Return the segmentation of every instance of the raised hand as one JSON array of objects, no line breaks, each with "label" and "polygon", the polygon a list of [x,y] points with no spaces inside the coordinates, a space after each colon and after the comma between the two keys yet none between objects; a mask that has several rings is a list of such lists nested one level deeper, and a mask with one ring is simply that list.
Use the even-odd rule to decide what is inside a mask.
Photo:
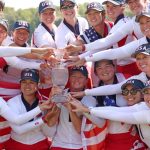
[{"label": "raised hand", "polygon": [[52,104],[50,100],[46,100],[48,101],[45,101],[40,104],[39,105],[39,106],[42,112],[43,111],[48,110],[52,108]]},{"label": "raised hand", "polygon": [[39,77],[40,75],[40,85],[44,84],[49,85],[50,88],[52,86],[51,73],[52,68],[50,64],[45,62],[46,63],[42,63],[40,66]]},{"label": "raised hand", "polygon": [[80,52],[82,51],[82,46],[68,45],[68,46],[64,48],[65,51],[69,53]]},{"label": "raised hand", "polygon": [[51,99],[54,95],[61,94],[63,90],[59,87],[57,86],[53,86],[50,93],[49,98]]},{"label": "raised hand", "polygon": [[46,58],[45,59],[51,68],[57,66],[60,62],[60,60],[56,58],[56,57],[52,55],[53,56],[50,56]]},{"label": "raised hand", "polygon": [[85,106],[79,101],[76,99],[73,100],[69,102],[72,106],[74,109],[71,110],[74,112],[78,112],[82,113],[85,112],[89,112],[89,109]]},{"label": "raised hand", "polygon": [[50,55],[54,55],[54,50],[56,49],[52,48],[32,48],[31,51],[31,53],[43,55],[47,56],[46,55],[46,54]]},{"label": "raised hand", "polygon": [[58,121],[60,113],[60,107],[59,109],[55,103],[54,102],[52,107],[43,118],[44,122],[47,123],[48,126],[50,127],[56,124]]},{"label": "raised hand", "polygon": [[68,67],[77,66],[81,66],[85,65],[86,62],[85,59],[79,59],[79,57],[77,56],[71,56],[66,59],[66,63]]},{"label": "raised hand", "polygon": [[81,97],[85,96],[85,92],[83,91],[79,91],[81,92],[71,92],[69,93],[73,96],[71,97],[79,98],[83,98]]}]

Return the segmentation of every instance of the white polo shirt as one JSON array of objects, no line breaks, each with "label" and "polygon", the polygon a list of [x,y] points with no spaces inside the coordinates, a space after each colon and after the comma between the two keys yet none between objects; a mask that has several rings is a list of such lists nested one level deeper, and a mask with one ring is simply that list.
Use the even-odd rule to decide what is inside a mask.
[{"label": "white polo shirt", "polygon": [[[43,132],[40,126],[44,123],[43,122],[42,119],[40,119],[36,120],[36,117],[35,117],[33,122],[28,122],[29,125],[25,126],[27,125],[17,126],[16,124],[12,124],[11,122],[10,126],[12,127],[11,138],[18,142],[25,144],[32,145],[30,144],[34,144],[43,140],[47,138],[43,133]],[[22,114],[27,112],[27,111],[24,104],[23,103],[21,97],[21,95],[19,95],[13,98],[8,101],[8,104],[12,111],[13,111],[17,114]]]},{"label": "white polo shirt", "polygon": [[[74,34],[63,22],[63,20],[58,27],[58,28],[56,32],[55,40],[57,48],[63,48],[67,46],[69,44],[73,44],[76,40],[76,38]],[[83,34],[83,31],[86,29],[88,29],[88,23],[86,19],[81,17],[77,17],[78,22],[79,26],[79,30],[80,34]]]},{"label": "white polo shirt", "polygon": [[[49,47],[56,48],[56,45],[54,40],[49,32],[40,24],[39,24],[37,28],[35,30],[32,36],[31,45],[32,46],[37,47],[41,47],[45,45],[48,45]],[[56,32],[57,28],[54,24],[53,26],[53,29],[54,33]]]},{"label": "white polo shirt", "polygon": [[[59,123],[57,127],[56,135],[55,135],[53,140],[52,143],[52,147],[57,147],[71,149],[78,149],[82,148],[82,143],[81,134],[77,133],[77,132],[74,127],[72,122],[70,121],[69,120],[69,113],[67,109],[62,105],[61,106],[61,111],[60,116]],[[91,96],[85,96],[81,101],[82,103],[82,100],[84,104],[91,106],[95,106],[96,105],[96,101],[93,97],[91,101]]]}]

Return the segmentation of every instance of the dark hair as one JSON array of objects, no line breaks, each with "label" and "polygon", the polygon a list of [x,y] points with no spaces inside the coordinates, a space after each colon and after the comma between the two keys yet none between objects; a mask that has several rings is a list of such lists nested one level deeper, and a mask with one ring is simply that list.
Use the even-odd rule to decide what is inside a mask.
[{"label": "dark hair", "polygon": [[108,63],[113,65],[114,66],[115,66],[112,60],[104,59],[102,60],[96,61],[94,64],[94,72],[96,75],[96,68],[97,68],[99,63],[105,61],[109,62]]}]

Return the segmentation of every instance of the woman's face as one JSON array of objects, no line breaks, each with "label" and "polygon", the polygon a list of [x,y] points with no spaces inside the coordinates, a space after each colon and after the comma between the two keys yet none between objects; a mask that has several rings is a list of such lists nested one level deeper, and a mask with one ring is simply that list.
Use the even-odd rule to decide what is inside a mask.
[{"label": "woman's face", "polygon": [[0,45],[7,36],[7,32],[5,28],[5,26],[4,28],[1,24],[0,27]]},{"label": "woman's face", "polygon": [[27,80],[22,80],[21,83],[21,91],[24,95],[29,96],[30,95],[34,95],[36,92],[38,88],[38,84],[35,82],[29,79],[25,79]]},{"label": "woman's face", "polygon": [[142,95],[141,91],[136,89],[131,85],[129,83],[129,86],[128,84],[124,90],[122,90],[122,94],[126,100],[129,107],[130,106],[131,106],[138,103],[142,100]]},{"label": "woman's face", "polygon": [[95,10],[91,10],[87,13],[86,17],[87,15],[87,19],[90,25],[94,27],[98,26],[99,24],[104,23],[104,20],[105,16],[102,12]]},{"label": "woman's face", "polygon": [[114,3],[108,2],[106,4],[106,12],[108,17],[113,21],[115,21],[119,15],[123,13],[124,9],[124,7],[120,5],[119,6],[117,5],[112,4]]},{"label": "woman's face", "polygon": [[142,54],[144,53],[140,53],[136,55],[136,63],[139,69],[140,70],[148,75],[150,75],[150,55]]},{"label": "woman's face", "polygon": [[87,77],[85,77],[82,73],[78,71],[74,71],[74,73],[73,71],[69,78],[69,82],[71,91],[79,91],[83,90],[86,86],[87,82]]},{"label": "woman's face", "polygon": [[142,32],[146,37],[150,38],[150,17],[145,16],[141,16],[139,20],[140,27]]},{"label": "woman's face", "polygon": [[143,93],[144,95],[144,100],[149,108],[150,106],[150,88],[146,88],[148,89],[145,89]]},{"label": "woman's face", "polygon": [[77,6],[73,3],[68,1],[64,3],[62,7],[61,5],[61,12],[63,16],[66,21],[69,20],[70,20],[74,19],[77,15]]},{"label": "woman's face", "polygon": [[95,72],[96,70],[96,74],[100,80],[101,80],[105,83],[110,83],[114,80],[115,72],[115,68],[111,63],[110,65],[109,61],[105,60],[107,61],[103,60],[105,61],[100,61],[97,66]]},{"label": "woman's face", "polygon": [[52,24],[53,23],[54,23],[56,16],[56,14],[54,10],[49,8],[45,10],[40,14],[40,18],[41,22],[43,22],[46,26],[47,24],[47,26]]},{"label": "woman's face", "polygon": [[25,29],[16,29],[18,30],[14,30],[12,34],[13,35],[13,39],[16,45],[21,46],[23,45],[28,41],[29,37],[29,32]]},{"label": "woman's face", "polygon": [[138,15],[144,10],[145,10],[148,4],[147,0],[128,0],[128,5],[130,9],[134,15]]}]

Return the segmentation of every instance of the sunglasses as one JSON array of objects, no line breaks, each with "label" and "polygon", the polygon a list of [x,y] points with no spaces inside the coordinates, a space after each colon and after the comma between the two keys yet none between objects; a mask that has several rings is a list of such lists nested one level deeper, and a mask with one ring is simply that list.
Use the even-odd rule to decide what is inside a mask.
[{"label": "sunglasses", "polygon": [[135,89],[127,90],[129,89],[125,89],[123,90],[122,91],[122,95],[125,96],[129,95],[129,93],[132,95],[136,95],[138,91],[139,93],[140,90],[139,89]]},{"label": "sunglasses", "polygon": [[144,95],[149,94],[150,94],[150,93],[147,89],[143,89],[145,90],[142,90],[142,94],[146,94]]},{"label": "sunglasses", "polygon": [[71,4],[73,5],[63,6],[60,8],[63,10],[69,10],[74,8],[75,6],[75,4]]}]

